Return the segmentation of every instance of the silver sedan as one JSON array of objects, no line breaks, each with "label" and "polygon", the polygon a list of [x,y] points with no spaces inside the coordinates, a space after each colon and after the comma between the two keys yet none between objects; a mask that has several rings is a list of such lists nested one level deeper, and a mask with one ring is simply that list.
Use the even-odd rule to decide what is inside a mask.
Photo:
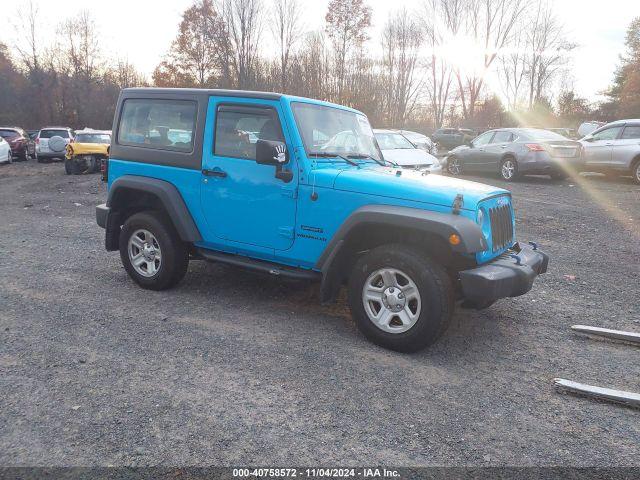
[{"label": "silver sedan", "polygon": [[451,151],[447,158],[447,172],[452,175],[460,175],[464,173],[479,172],[497,173],[503,180],[512,181],[523,175],[532,174],[548,175],[556,179],[562,179],[579,171],[581,164],[581,144],[549,131],[529,128],[507,128],[487,131],[477,137],[467,145],[460,146]]}]

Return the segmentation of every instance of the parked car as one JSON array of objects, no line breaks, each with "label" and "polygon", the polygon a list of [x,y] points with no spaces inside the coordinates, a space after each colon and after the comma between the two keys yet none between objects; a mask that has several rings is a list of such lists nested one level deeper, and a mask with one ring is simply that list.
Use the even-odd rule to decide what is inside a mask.
[{"label": "parked car", "polygon": [[575,130],[576,129],[568,128],[548,128],[545,130],[550,131],[556,133],[563,136],[568,139],[574,140],[578,140],[580,137]]},{"label": "parked car", "polygon": [[406,130],[397,130],[401,134],[417,147],[426,151],[430,154],[434,156],[438,156],[438,151],[436,143],[432,139],[427,136],[420,133]]},{"label": "parked car", "polygon": [[555,133],[540,129],[524,128],[507,128],[487,131],[476,138],[467,146],[461,146],[451,151],[447,159],[447,171],[452,175],[458,175],[469,172],[481,172],[498,173],[501,178],[507,181],[516,180],[520,175],[535,174],[544,174],[556,179],[563,179],[581,169],[581,146],[579,142],[573,141]]},{"label": "parked car", "polygon": [[424,150],[417,147],[398,131],[379,129],[374,130],[375,137],[382,152],[384,159],[403,168],[407,168],[422,171],[427,171],[433,173],[441,173],[442,167],[438,159]]},{"label": "parked car", "polygon": [[0,163],[12,163],[13,159],[12,152],[8,142],[0,135]]},{"label": "parked car", "polygon": [[35,153],[35,144],[36,146],[35,140],[39,132],[39,130],[26,130],[26,132],[29,137],[31,141],[29,144],[29,154],[31,158],[35,158],[36,154]]},{"label": "parked car", "polygon": [[432,138],[442,149],[449,150],[468,143],[470,141],[476,136],[473,130],[456,128],[442,128],[435,131]]},{"label": "parked car", "polygon": [[607,122],[593,121],[583,122],[578,128],[577,133],[578,138],[582,138],[592,133],[599,128],[605,125]]},{"label": "parked car", "polygon": [[590,171],[616,175],[631,175],[636,183],[640,184],[640,119],[628,119],[609,123],[583,138],[580,142],[583,148],[584,171]]},{"label": "parked car", "polygon": [[96,173],[100,171],[102,163],[108,158],[109,148],[111,141],[111,132],[97,130],[85,129],[75,132],[74,141],[66,146],[65,165],[65,171],[68,175],[86,173]]},{"label": "parked car", "polygon": [[4,138],[9,143],[13,156],[23,160],[27,160],[34,150],[34,142],[29,137],[27,133],[22,129],[18,127],[0,127],[0,136]]},{"label": "parked car", "polygon": [[[159,291],[173,286],[184,277],[191,257],[252,269],[272,276],[319,282],[322,301],[334,299],[343,284],[347,284],[349,303],[358,326],[373,342],[398,351],[415,351],[433,342],[445,331],[453,313],[455,299],[464,299],[469,306],[486,307],[500,298],[522,295],[531,289],[534,279],[547,270],[548,257],[535,246],[516,242],[515,221],[510,191],[472,182],[390,167],[383,161],[367,117],[357,110],[320,101],[271,93],[224,90],[137,88],[122,90],[116,107],[110,156],[107,163],[108,201],[96,207],[96,223],[105,229],[105,248],[118,251],[128,275],[143,288]],[[159,126],[190,131],[190,142],[149,143],[149,134]],[[344,155],[321,147],[345,130],[355,134],[359,150]],[[247,131],[257,132],[254,141]]]},{"label": "parked car", "polygon": [[39,163],[54,159],[62,160],[66,153],[66,146],[73,140],[75,133],[70,127],[47,127],[40,130],[35,140],[36,146],[36,158]]}]

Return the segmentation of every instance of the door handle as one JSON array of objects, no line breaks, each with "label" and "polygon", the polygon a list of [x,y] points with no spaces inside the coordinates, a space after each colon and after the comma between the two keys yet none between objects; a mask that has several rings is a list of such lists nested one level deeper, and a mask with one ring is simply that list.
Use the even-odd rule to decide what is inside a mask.
[{"label": "door handle", "polygon": [[222,178],[227,177],[227,173],[217,168],[214,169],[204,169],[202,170],[202,174],[209,177],[218,177]]},{"label": "door handle", "polygon": [[614,144],[612,143],[605,143],[605,146],[611,146]]},{"label": "door handle", "polygon": [[501,148],[503,148],[503,149],[507,148],[507,145],[502,145]]}]

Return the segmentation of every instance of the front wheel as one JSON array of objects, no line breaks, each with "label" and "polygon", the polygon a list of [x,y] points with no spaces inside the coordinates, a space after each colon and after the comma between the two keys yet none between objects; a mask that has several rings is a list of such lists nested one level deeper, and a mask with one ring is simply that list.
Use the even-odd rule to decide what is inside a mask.
[{"label": "front wheel", "polygon": [[511,157],[506,157],[508,158],[503,159],[500,165],[500,175],[503,180],[508,181],[515,181],[518,177],[518,166],[516,160]]},{"label": "front wheel", "polygon": [[162,290],[170,288],[179,282],[184,276],[188,268],[189,256],[187,246],[182,242],[173,226],[165,216],[157,212],[141,212],[133,215],[127,219],[121,231],[119,242],[121,260],[127,272],[134,281],[143,288],[153,290]]},{"label": "front wheel", "polygon": [[442,267],[428,258],[425,254],[412,247],[398,244],[377,247],[366,254],[356,263],[349,280],[348,295],[351,312],[358,327],[369,340],[383,347],[402,352],[412,352],[420,350],[433,343],[442,335],[449,325],[454,307],[454,296],[450,278]]},{"label": "front wheel", "polygon": [[463,169],[462,164],[460,160],[457,156],[450,156],[447,162],[447,172],[454,176],[458,176],[463,173]]}]

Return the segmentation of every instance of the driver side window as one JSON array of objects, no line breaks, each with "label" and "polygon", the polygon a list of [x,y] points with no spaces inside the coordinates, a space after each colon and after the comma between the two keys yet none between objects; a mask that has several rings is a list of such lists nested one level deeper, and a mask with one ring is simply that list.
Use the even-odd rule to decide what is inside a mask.
[{"label": "driver side window", "polygon": [[276,110],[270,107],[249,107],[237,105],[220,105],[217,110],[216,117],[214,143],[214,154],[218,156],[256,160],[256,144],[258,140],[284,141],[282,130]]},{"label": "driver side window", "polygon": [[474,147],[477,147],[487,145],[490,141],[494,134],[494,132],[486,132],[478,137],[472,142]]}]

